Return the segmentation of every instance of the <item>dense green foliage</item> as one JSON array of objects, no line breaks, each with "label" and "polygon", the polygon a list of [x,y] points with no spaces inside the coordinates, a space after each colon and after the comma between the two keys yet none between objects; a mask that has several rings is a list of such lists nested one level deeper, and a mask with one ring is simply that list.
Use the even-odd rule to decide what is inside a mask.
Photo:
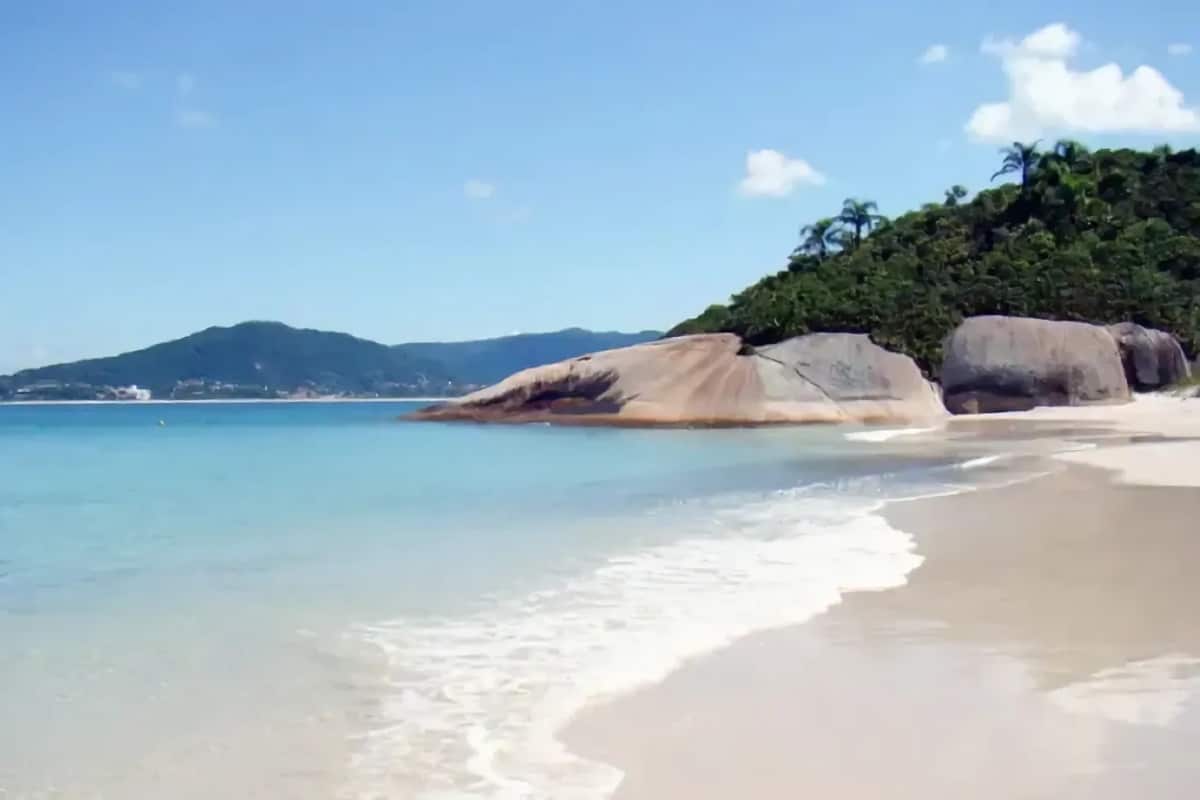
[{"label": "dense green foliage", "polygon": [[59,383],[47,394],[57,399],[87,399],[95,396],[95,387],[136,385],[151,389],[156,397],[269,397],[299,391],[329,394],[396,396],[455,393],[497,380],[516,370],[593,351],[656,339],[662,334],[651,331],[635,334],[597,333],[576,329],[469,342],[404,344],[391,347],[341,333],[296,329],[277,322],[249,322],[229,327],[214,327],[180,339],[121,355],[21,371],[9,377],[0,377],[0,400],[20,388],[44,382]]},{"label": "dense green foliage", "polygon": [[593,352],[651,341],[661,337],[662,331],[643,331],[635,333],[595,332],[578,328],[569,328],[557,332],[520,334],[490,339],[456,342],[414,343],[397,345],[396,349],[418,358],[436,362],[457,379],[476,384],[490,384],[520,370]]},{"label": "dense green foliage", "polygon": [[909,354],[931,375],[940,368],[942,339],[967,315],[999,314],[1108,323],[1127,320],[1176,333],[1191,356],[1200,345],[1200,155],[1194,150],[1140,152],[1126,149],[1089,152],[1076,142],[1060,142],[1053,151],[1041,154],[1018,142],[1004,151],[1002,170],[1026,181],[982,191],[967,203],[961,186],[947,190],[945,200],[889,221],[875,221],[875,229],[855,246],[853,229],[841,234],[821,221],[805,228],[786,269],[761,281],[676,327],[671,334],[732,330],[756,345],[815,331],[865,332],[883,346]]}]

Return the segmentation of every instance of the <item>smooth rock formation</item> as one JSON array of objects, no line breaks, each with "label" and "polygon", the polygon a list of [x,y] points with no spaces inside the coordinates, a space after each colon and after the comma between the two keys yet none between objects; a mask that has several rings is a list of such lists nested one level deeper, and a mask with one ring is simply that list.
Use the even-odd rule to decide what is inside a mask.
[{"label": "smooth rock formation", "polygon": [[1181,346],[1172,334],[1158,330],[1146,328],[1131,322],[1126,322],[1108,326],[1108,330],[1117,343],[1128,383],[1134,391],[1150,391],[1164,388],[1185,379],[1190,376],[1191,370]]},{"label": "smooth rock formation", "polygon": [[414,419],[513,422],[545,421],[570,424],[727,426],[822,422],[906,422],[932,419],[946,414],[937,394],[910,359],[875,346],[866,335],[814,334],[756,350],[744,346],[734,334],[708,334],[675,338],[597,353],[526,370],[478,392],[416,412]]},{"label": "smooth rock formation", "polygon": [[[936,392],[909,357],[889,351],[875,344],[866,334],[814,333],[755,349],[755,356],[778,362],[785,367],[784,373],[790,380],[793,372],[819,390],[823,396],[844,407],[853,404],[888,403],[908,399],[927,399],[927,393]],[[760,364],[760,374],[768,383],[775,372]]]},{"label": "smooth rock formation", "polygon": [[1077,405],[1127,402],[1131,396],[1116,341],[1106,328],[1084,323],[997,316],[982,316],[965,319],[946,340],[941,374],[945,406],[955,414],[1023,410],[1043,405]]}]

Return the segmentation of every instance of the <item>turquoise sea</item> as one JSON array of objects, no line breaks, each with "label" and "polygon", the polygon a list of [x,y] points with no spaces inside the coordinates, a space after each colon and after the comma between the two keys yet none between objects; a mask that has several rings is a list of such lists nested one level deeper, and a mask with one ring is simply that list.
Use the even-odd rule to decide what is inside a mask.
[{"label": "turquoise sea", "polygon": [[963,481],[962,456],[847,440],[847,428],[821,427],[731,431],[627,430],[420,424],[397,421],[411,403],[155,404],[0,407],[0,798],[605,798],[621,778],[615,768],[577,758],[559,745],[554,733],[583,705],[661,678],[684,661],[754,630],[804,621],[836,601],[843,591],[897,586],[920,561],[910,538],[874,513],[889,499],[953,490]]}]

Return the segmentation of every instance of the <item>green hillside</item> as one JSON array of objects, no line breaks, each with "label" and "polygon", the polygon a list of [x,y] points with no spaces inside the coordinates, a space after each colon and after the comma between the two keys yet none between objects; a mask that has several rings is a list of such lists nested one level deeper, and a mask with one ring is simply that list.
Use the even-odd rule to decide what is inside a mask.
[{"label": "green hillside", "polygon": [[0,398],[57,399],[96,399],[103,387],[137,386],[150,389],[156,398],[245,397],[274,397],[285,394],[409,396],[456,394],[497,380],[525,367],[658,338],[661,334],[652,330],[639,333],[593,332],[576,328],[550,333],[527,334],[468,342],[418,343],[389,346],[345,334],[293,328],[278,322],[248,322],[230,327],[213,327],[188,336],[121,355],[25,370],[10,376],[0,376]]},{"label": "green hillside", "polygon": [[384,345],[345,334],[293,328],[278,322],[248,322],[229,327],[213,327],[188,336],[125,354],[16,372],[9,381],[14,388],[44,381],[86,384],[93,386],[122,386],[134,384],[151,389],[156,397],[201,393],[201,386],[179,387],[180,382],[204,381],[206,395],[221,394],[216,384],[230,385],[224,392],[240,396],[274,395],[276,390],[291,391],[308,387],[323,393],[381,394],[390,395],[444,391],[451,378],[441,366]]},{"label": "green hillside", "polygon": [[839,216],[816,221],[802,230],[802,241],[783,270],[735,294],[727,305],[715,305],[675,327],[670,334],[732,330],[753,343],[766,343],[813,331],[868,332],[878,344],[912,355],[930,375],[936,375],[941,359],[941,341],[964,316],[1001,314],[1107,323],[1128,320],[1176,333],[1191,356],[1200,348],[1200,157],[1194,149],[1173,153],[1165,146],[1148,153],[1125,149],[1092,151],[1065,140],[1046,153],[1019,143],[1006,150],[996,178],[1008,173],[1024,181],[983,191],[968,201],[963,187],[951,187],[943,199],[889,221],[877,216],[872,203],[849,200]]}]

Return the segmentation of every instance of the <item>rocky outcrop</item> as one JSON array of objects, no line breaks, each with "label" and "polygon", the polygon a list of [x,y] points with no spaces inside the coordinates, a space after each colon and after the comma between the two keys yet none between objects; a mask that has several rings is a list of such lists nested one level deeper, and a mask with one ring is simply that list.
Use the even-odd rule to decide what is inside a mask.
[{"label": "rocky outcrop", "polygon": [[[793,374],[820,390],[821,395],[845,409],[857,408],[869,413],[873,404],[887,404],[917,400],[937,399],[936,391],[923,376],[913,361],[906,356],[886,350],[872,342],[867,335],[838,333],[814,333],[755,349],[754,354],[760,358],[776,362],[783,366],[782,374],[788,380],[784,392],[799,392],[799,387],[792,386]],[[761,364],[758,371],[769,387],[776,372]]]},{"label": "rocky outcrop", "polygon": [[508,422],[550,422],[576,424],[721,426],[824,422],[905,422],[930,419],[946,414],[935,389],[924,379],[912,359],[879,348],[863,334],[812,334],[760,349],[746,348],[734,334],[709,334],[679,337],[597,353],[522,371],[484,390],[416,412],[412,418],[427,420],[462,420]]},{"label": "rocky outcrop", "polygon": [[1131,389],[1138,391],[1150,391],[1164,388],[1187,378],[1192,374],[1186,357],[1178,341],[1170,333],[1146,328],[1131,322],[1107,326],[1108,330],[1117,343],[1127,380]]},{"label": "rocky outcrop", "polygon": [[941,376],[946,407],[955,414],[1023,410],[1042,405],[1075,405],[1123,402],[1130,400],[1130,392],[1116,341],[1106,328],[1089,324],[1014,317],[982,316],[965,319],[946,340]]}]

